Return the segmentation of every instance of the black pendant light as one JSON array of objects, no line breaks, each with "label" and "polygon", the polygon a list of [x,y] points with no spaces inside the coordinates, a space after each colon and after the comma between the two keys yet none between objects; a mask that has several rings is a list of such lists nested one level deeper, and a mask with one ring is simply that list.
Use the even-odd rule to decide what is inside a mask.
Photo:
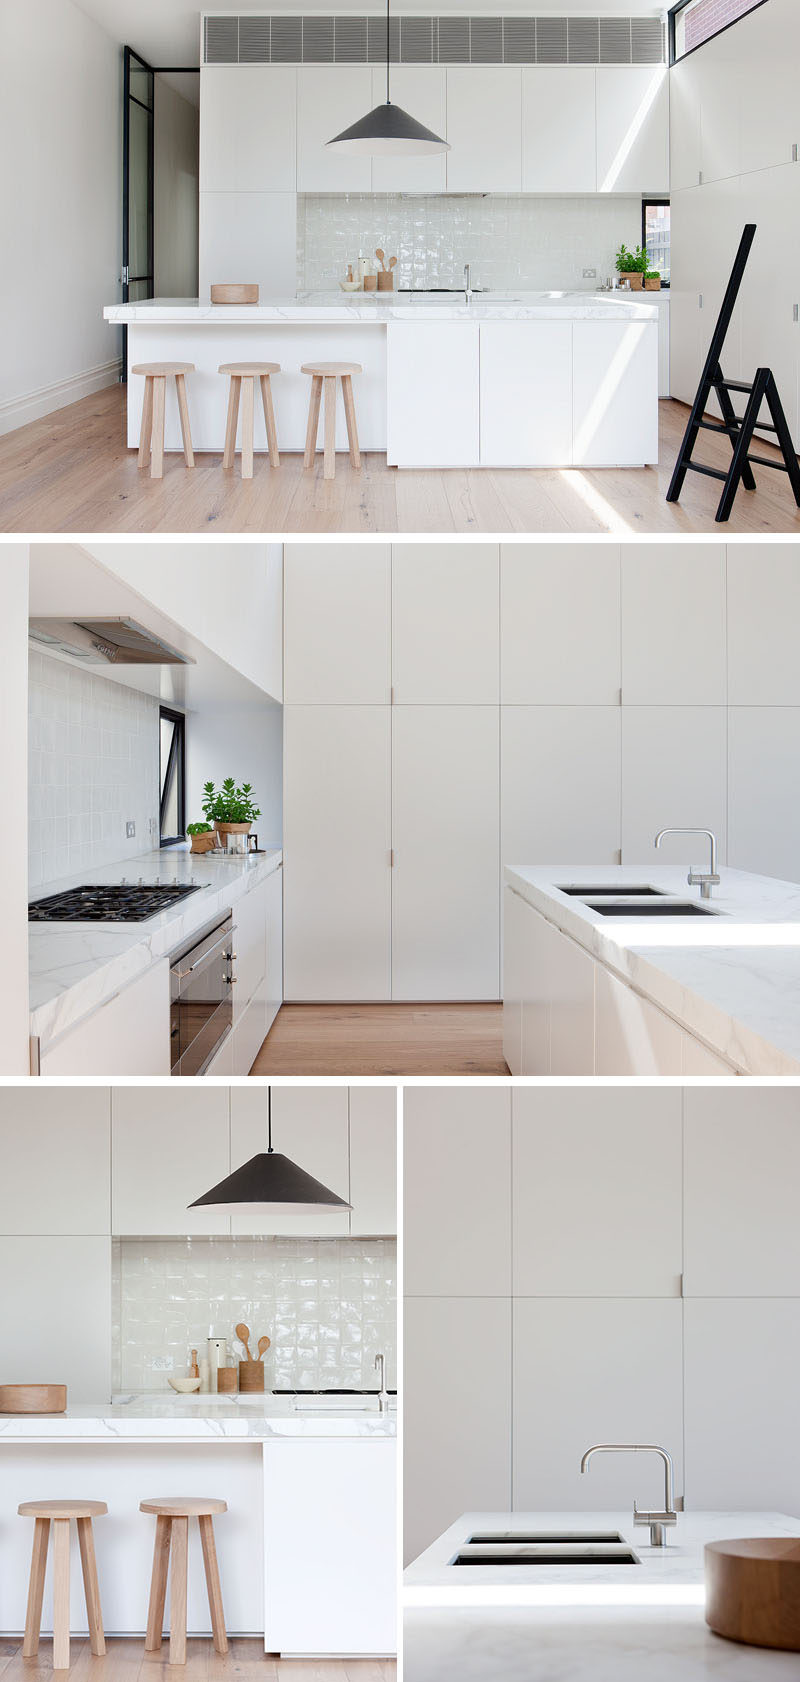
[{"label": "black pendant light", "polygon": [[390,0],[386,2],[386,100],[326,144],[349,153],[372,155],[401,155],[408,156],[433,154],[451,149],[448,143],[390,101]]},{"label": "black pendant light", "polygon": [[256,1155],[188,1207],[193,1208],[216,1209],[232,1213],[275,1216],[316,1214],[322,1209],[333,1211],[350,1210],[351,1205],[285,1156],[272,1149],[271,1086],[268,1090],[268,1150]]}]

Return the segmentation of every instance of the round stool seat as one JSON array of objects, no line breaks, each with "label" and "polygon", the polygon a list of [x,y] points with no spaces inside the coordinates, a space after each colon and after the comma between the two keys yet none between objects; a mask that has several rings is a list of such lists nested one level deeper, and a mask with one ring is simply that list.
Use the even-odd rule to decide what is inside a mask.
[{"label": "round stool seat", "polygon": [[195,371],[195,364],[173,362],[155,362],[151,363],[132,365],[131,373],[148,377],[162,377],[182,375]]},{"label": "round stool seat", "polygon": [[140,1511],[157,1515],[161,1517],[176,1518],[203,1517],[227,1511],[227,1501],[217,1498],[199,1498],[168,1497],[164,1498],[148,1498],[140,1502]]},{"label": "round stool seat", "polygon": [[323,377],[345,377],[362,372],[362,366],[356,363],[336,362],[316,362],[301,365],[301,372],[312,376]]},{"label": "round stool seat", "polygon": [[108,1514],[107,1503],[99,1501],[53,1500],[51,1501],[33,1501],[20,1504],[18,1508],[18,1515],[53,1520],[87,1519]]},{"label": "round stool seat", "polygon": [[241,362],[220,365],[218,372],[223,375],[260,377],[280,373],[281,365],[270,362]]}]

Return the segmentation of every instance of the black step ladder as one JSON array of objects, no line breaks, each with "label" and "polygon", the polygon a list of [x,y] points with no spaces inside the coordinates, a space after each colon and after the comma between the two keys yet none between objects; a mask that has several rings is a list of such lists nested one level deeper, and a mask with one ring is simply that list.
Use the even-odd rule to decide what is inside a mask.
[{"label": "black step ladder", "polygon": [[[720,360],[756,232],[756,224],[747,224],[744,230],[704,368],[667,496],[668,503],[679,501],[687,470],[724,481],[724,488],[715,518],[718,524],[729,519],[740,483],[749,491],[756,491],[756,482],[751,466],[757,465],[788,473],[797,504],[800,508],[800,468],[774,376],[770,369],[759,368],[752,384],[724,379]],[[730,438],[734,452],[728,472],[693,461],[692,454],[701,429],[724,434]],[[783,460],[750,454],[750,447],[756,430],[774,432]],[[723,417],[720,421],[705,419],[709,396],[713,390],[716,394]],[[744,415],[736,415],[731,395],[735,392],[748,395]],[[766,401],[772,418],[770,424],[759,419],[761,408]]]}]

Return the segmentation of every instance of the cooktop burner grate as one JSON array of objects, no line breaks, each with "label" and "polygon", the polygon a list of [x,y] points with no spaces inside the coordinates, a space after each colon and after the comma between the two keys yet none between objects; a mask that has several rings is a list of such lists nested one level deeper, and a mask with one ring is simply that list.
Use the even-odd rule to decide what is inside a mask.
[{"label": "cooktop burner grate", "polygon": [[199,890],[199,884],[158,883],[140,884],[123,883],[115,885],[85,885],[33,901],[29,906],[29,922],[75,921],[80,922],[140,922],[152,917],[170,905]]}]

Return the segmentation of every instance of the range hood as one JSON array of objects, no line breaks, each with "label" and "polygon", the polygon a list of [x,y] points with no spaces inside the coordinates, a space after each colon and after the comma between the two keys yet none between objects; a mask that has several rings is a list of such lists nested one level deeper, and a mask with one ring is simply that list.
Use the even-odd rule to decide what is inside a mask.
[{"label": "range hood", "polygon": [[194,660],[180,652],[131,618],[121,617],[86,618],[79,621],[53,617],[37,617],[29,621],[30,639],[53,652],[67,654],[90,664],[150,665],[195,664]]}]

